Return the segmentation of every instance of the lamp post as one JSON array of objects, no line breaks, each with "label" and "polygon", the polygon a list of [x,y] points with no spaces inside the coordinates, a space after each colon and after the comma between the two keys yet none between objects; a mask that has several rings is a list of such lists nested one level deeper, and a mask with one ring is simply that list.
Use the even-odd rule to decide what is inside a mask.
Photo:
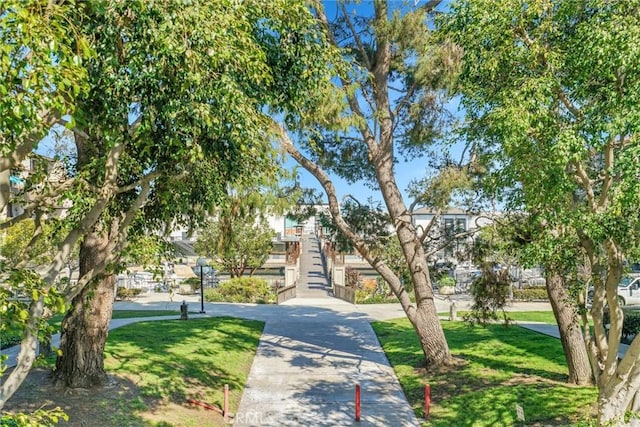
[{"label": "lamp post", "polygon": [[203,286],[203,279],[204,275],[203,270],[204,266],[208,264],[205,258],[201,257],[197,259],[197,264],[200,268],[200,287],[201,307],[200,314],[204,314],[205,312],[204,307]]}]

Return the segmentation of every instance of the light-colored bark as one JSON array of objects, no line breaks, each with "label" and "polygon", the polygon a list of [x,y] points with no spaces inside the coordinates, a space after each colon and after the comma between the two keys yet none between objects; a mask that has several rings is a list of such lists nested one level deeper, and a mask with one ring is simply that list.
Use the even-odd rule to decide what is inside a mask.
[{"label": "light-colored bark", "polygon": [[[54,285],[68,258],[74,246],[83,236],[86,231],[94,227],[113,196],[117,193],[135,188],[139,188],[138,196],[127,211],[122,215],[119,225],[110,242],[112,248],[104,258],[83,270],[76,284],[70,285],[63,290],[66,302],[71,303],[86,287],[90,283],[105,270],[108,265],[114,261],[126,242],[126,230],[133,220],[138,211],[147,201],[152,181],[157,175],[152,172],[135,183],[135,187],[130,185],[125,187],[118,188],[114,186],[117,171],[113,168],[116,163],[112,157],[118,155],[117,149],[110,152],[112,159],[108,164],[112,165],[104,172],[109,185],[100,191],[101,195],[90,210],[67,236],[60,246],[44,277],[45,285],[49,288]],[[42,317],[44,312],[43,301],[30,305],[30,320],[25,329],[17,364],[0,388],[0,409],[4,406],[27,376],[37,356],[37,334],[30,332],[36,330],[36,326]],[[107,309],[110,313],[113,296],[108,307],[104,306],[104,317]],[[108,300],[107,296],[102,301]]]},{"label": "light-colored bark", "polygon": [[348,237],[363,258],[382,276],[398,299],[407,316],[417,333],[428,365],[434,367],[447,365],[451,363],[451,355],[441,326],[439,322],[425,256],[419,238],[408,214],[404,210],[399,220],[397,216],[401,209],[397,206],[393,206],[393,211],[396,216],[395,224],[403,251],[409,264],[417,303],[413,303],[398,277],[380,258],[373,255],[366,242],[353,232],[341,216],[339,204],[332,181],[320,167],[301,154],[295,147],[283,128],[278,127],[283,148],[303,167],[307,170],[320,182],[328,197],[330,212],[339,229]]},{"label": "light-colored bark", "polygon": [[21,342],[20,348],[15,367],[9,375],[5,378],[0,386],[0,409],[2,409],[6,403],[20,386],[28,374],[32,367],[37,355],[38,342],[37,333],[37,324],[44,311],[44,305],[43,296],[41,298],[31,303],[29,309],[30,319],[25,329],[25,333]]},{"label": "light-colored bark", "polygon": [[[357,120],[357,127],[363,143],[367,149],[367,160],[375,171],[378,185],[404,255],[414,288],[416,303],[412,302],[397,276],[378,257],[374,256],[365,242],[352,232],[342,218],[332,182],[320,167],[304,157],[292,144],[283,128],[279,130],[284,149],[302,166],[315,176],[329,198],[330,212],[339,229],[348,237],[358,251],[384,279],[397,297],[420,340],[427,364],[435,367],[451,364],[451,357],[444,333],[438,318],[426,256],[422,243],[422,234],[416,230],[395,179],[394,170],[394,115],[391,110],[388,80],[391,72],[392,42],[383,28],[389,21],[388,3],[381,1],[374,4],[374,23],[372,27],[376,33],[374,52],[367,51],[348,14],[344,14],[345,22],[362,54],[362,65],[370,75],[370,88],[362,87],[364,102],[369,103],[364,108],[360,106],[361,101],[352,90],[354,83],[341,76],[342,89],[351,113]],[[321,5],[316,5],[316,16],[325,29],[331,43],[340,48]],[[435,1],[423,6],[429,11],[440,2]],[[374,111],[373,118],[368,118],[364,111]],[[409,92],[416,89],[408,88]]]}]

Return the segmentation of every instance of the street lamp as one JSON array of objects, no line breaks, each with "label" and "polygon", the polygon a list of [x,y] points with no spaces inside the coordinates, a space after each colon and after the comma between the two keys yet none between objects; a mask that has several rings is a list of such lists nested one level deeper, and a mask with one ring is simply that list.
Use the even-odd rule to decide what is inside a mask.
[{"label": "street lamp", "polygon": [[204,307],[203,286],[203,276],[204,278],[203,268],[207,265],[207,261],[204,257],[199,257],[197,261],[197,265],[200,267],[200,287],[201,307],[200,314],[204,314],[205,312]]}]

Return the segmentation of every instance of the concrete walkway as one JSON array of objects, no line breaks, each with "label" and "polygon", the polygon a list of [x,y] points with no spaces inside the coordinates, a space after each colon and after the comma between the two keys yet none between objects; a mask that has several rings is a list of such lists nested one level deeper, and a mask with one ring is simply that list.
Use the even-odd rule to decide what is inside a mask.
[{"label": "concrete walkway", "polygon": [[[329,296],[327,283],[323,269],[318,239],[306,235],[302,240],[301,271],[296,298],[285,303],[292,309],[289,315],[267,321],[234,422],[237,426],[298,426],[302,425],[329,426],[367,425],[376,426],[415,426],[419,425],[394,373],[370,325],[370,318],[363,313],[355,312],[353,305]],[[361,423],[355,423],[355,389],[357,383],[361,388]]]}]

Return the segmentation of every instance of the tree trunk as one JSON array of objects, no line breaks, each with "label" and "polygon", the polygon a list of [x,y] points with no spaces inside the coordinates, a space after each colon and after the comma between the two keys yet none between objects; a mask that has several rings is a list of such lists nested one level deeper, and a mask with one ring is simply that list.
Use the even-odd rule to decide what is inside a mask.
[{"label": "tree trunk", "polygon": [[438,316],[425,252],[411,217],[408,212],[396,183],[393,173],[393,164],[388,153],[378,160],[376,166],[376,172],[386,206],[393,223],[396,224],[397,237],[409,269],[416,299],[416,307],[402,305],[418,336],[424,353],[427,367],[451,366],[452,360],[447,341]]},{"label": "tree trunk", "polygon": [[447,341],[440,323],[438,319],[437,311],[432,299],[429,303],[425,304],[416,311],[414,315],[408,316],[418,336],[425,358],[426,367],[431,368],[436,368],[451,365],[452,360]]},{"label": "tree trunk", "polygon": [[597,405],[598,409],[598,425],[616,427],[620,426],[637,425],[639,424],[632,424],[624,422],[624,415],[626,411],[625,394],[621,393],[609,396],[601,392],[598,397],[598,401]]},{"label": "tree trunk", "polygon": [[575,306],[564,288],[562,276],[549,272],[546,278],[546,286],[552,308],[558,325],[561,341],[567,364],[569,377],[568,382],[579,385],[592,384],[592,373],[588,355]]},{"label": "tree trunk", "polygon": [[[71,388],[90,388],[105,384],[108,376],[104,370],[104,351],[115,293],[114,289],[115,279],[113,274],[99,276],[87,286],[73,299],[70,310],[62,321],[60,348],[61,352],[56,364],[56,378],[58,383]],[[92,232],[84,240],[80,249],[80,277],[106,258],[110,247],[108,238],[104,235]]]}]

